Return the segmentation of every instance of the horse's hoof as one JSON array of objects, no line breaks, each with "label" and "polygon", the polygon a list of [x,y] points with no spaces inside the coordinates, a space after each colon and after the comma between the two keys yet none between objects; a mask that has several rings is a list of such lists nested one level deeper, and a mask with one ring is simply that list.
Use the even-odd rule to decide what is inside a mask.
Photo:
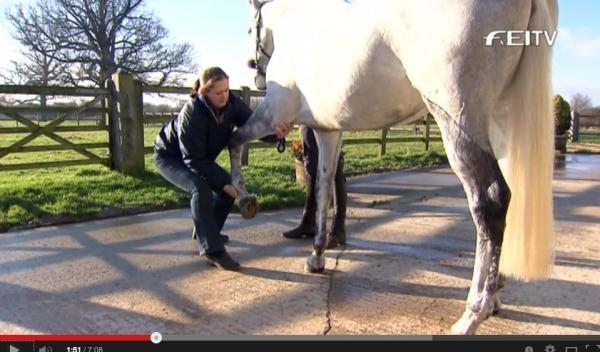
[{"label": "horse's hoof", "polygon": [[473,329],[469,326],[463,325],[465,324],[459,321],[452,325],[451,329],[450,330],[450,334],[455,335],[473,335],[474,333],[474,329]]},{"label": "horse's hoof", "polygon": [[255,195],[251,195],[240,199],[239,202],[240,213],[244,219],[250,219],[254,217],[258,212],[259,205],[257,199]]},{"label": "horse's hoof", "polygon": [[324,272],[324,267],[313,267],[307,262],[304,267],[305,272],[311,273],[314,274],[319,274]]},{"label": "horse's hoof", "polygon": [[311,254],[307,259],[304,268],[305,271],[311,273],[323,273],[325,268],[325,265],[324,256],[318,256],[314,254]]},{"label": "horse's hoof", "polygon": [[454,335],[471,335],[475,334],[475,333],[480,321],[478,321],[477,316],[470,312],[466,310],[463,314],[460,319],[453,324],[451,328],[450,333]]},{"label": "horse's hoof", "polygon": [[462,327],[456,325],[458,324],[456,322],[455,325],[454,323],[450,329],[449,334],[454,335],[465,335],[464,331],[463,331]]}]

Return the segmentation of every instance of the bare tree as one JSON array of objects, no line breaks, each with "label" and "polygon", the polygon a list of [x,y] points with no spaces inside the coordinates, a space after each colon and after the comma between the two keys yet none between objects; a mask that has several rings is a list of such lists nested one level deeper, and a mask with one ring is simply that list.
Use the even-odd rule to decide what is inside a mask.
[{"label": "bare tree", "polygon": [[22,61],[11,61],[12,67],[6,70],[0,71],[0,79],[4,82],[10,84],[20,84],[46,86],[56,84],[67,84],[71,78],[69,74],[69,66],[50,57],[39,52],[33,51],[21,52]]},{"label": "bare tree", "polygon": [[592,108],[592,102],[590,97],[586,95],[579,93],[577,93],[572,96],[570,100],[571,110],[573,110],[579,112]]},{"label": "bare tree", "polygon": [[138,79],[151,84],[173,84],[181,82],[182,75],[196,71],[196,67],[192,62],[192,48],[189,43],[179,44],[165,44],[168,33],[156,16],[143,8],[143,0],[38,0],[36,4],[28,6],[18,5],[7,12],[7,17],[14,28],[13,36],[24,46],[60,62],[77,68],[72,72],[72,82],[92,82],[97,86],[102,86],[104,81],[120,68],[132,74]]},{"label": "bare tree", "polygon": [[[69,65],[58,61],[42,53],[34,51],[21,52],[22,61],[11,61],[11,68],[0,70],[0,82],[5,84],[20,85],[30,85],[41,86],[74,84],[72,77],[69,72]],[[23,104],[38,101],[42,107],[46,107],[47,101],[53,97],[43,95],[30,98],[17,99],[12,103]]]}]

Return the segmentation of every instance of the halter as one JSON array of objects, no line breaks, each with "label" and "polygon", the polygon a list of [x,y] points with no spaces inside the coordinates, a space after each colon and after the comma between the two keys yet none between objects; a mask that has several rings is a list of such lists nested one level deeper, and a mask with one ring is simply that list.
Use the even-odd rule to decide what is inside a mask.
[{"label": "halter", "polygon": [[[262,9],[264,5],[273,1],[271,0],[261,2],[257,10],[255,17],[257,17],[256,24],[256,40],[255,57],[255,61],[254,68],[260,76],[266,77],[266,67],[261,66],[259,58],[259,54],[261,54],[265,57],[270,60],[272,56],[266,52],[261,42],[261,35],[260,35],[263,24],[262,21]],[[286,146],[285,138],[277,140],[277,151],[282,154],[285,150]]]},{"label": "halter", "polygon": [[264,5],[272,1],[272,0],[268,1],[265,1],[260,4],[256,15],[257,19],[256,24],[256,37],[255,60],[255,68],[257,71],[257,73],[263,76],[266,76],[266,67],[261,66],[259,58],[259,54],[261,54],[270,60],[272,56],[266,52],[261,42],[261,35],[260,35],[263,24],[262,23],[262,9]]}]

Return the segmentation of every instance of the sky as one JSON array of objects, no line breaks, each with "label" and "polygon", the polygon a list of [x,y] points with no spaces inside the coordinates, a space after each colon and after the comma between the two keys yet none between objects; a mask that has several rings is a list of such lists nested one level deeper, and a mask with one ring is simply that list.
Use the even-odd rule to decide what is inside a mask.
[{"label": "sky", "polygon": [[[170,34],[169,39],[175,42],[188,42],[194,47],[196,63],[202,68],[215,65],[220,66],[229,74],[231,88],[237,88],[243,85],[253,87],[253,71],[246,66],[246,62],[251,52],[251,46],[247,34],[251,14],[248,0],[146,0],[145,6],[161,19],[163,24]],[[559,21],[557,38],[553,48],[553,82],[555,93],[560,94],[568,100],[576,93],[581,93],[591,98],[593,105],[600,106],[600,0],[559,0]],[[19,45],[11,38],[9,25],[5,16],[5,9],[18,3],[33,4],[36,0],[0,0],[0,67],[7,67],[10,60],[18,59]]]}]

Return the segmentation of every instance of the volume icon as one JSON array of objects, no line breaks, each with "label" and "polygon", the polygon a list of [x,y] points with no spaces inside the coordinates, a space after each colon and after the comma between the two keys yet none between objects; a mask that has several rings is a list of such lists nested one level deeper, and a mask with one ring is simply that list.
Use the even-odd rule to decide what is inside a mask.
[{"label": "volume icon", "polygon": [[52,347],[48,346],[43,346],[38,349],[38,352],[52,352]]}]

